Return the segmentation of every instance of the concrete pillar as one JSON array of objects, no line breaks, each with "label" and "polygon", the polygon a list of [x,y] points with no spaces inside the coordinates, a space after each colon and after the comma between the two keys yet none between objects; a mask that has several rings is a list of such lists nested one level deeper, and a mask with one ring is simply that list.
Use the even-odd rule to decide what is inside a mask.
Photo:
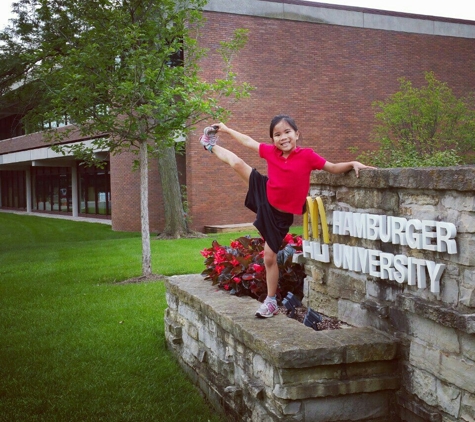
[{"label": "concrete pillar", "polygon": [[26,194],[26,209],[27,213],[31,213],[32,211],[32,189],[31,176],[31,172],[30,168],[29,168],[25,170]]},{"label": "concrete pillar", "polygon": [[78,179],[77,165],[74,163],[71,168],[71,184],[72,206],[72,216],[74,217],[78,217],[79,213],[78,187],[79,182]]}]

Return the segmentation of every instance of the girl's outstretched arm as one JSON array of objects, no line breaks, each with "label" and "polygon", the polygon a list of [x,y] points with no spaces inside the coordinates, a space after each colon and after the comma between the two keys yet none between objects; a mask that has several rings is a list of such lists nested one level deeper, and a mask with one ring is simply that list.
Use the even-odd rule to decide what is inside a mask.
[{"label": "girl's outstretched arm", "polygon": [[236,140],[242,145],[251,149],[257,152],[259,149],[259,145],[260,143],[256,141],[252,138],[248,136],[237,131],[227,127],[224,123],[219,123],[217,124],[213,124],[213,126],[218,128],[218,133],[226,133]]},{"label": "girl's outstretched arm", "polygon": [[346,162],[338,163],[332,163],[327,161],[322,169],[330,173],[335,174],[345,173],[353,169],[355,170],[356,177],[359,177],[359,170],[368,168],[370,169],[374,169],[377,167],[367,166],[357,161]]}]

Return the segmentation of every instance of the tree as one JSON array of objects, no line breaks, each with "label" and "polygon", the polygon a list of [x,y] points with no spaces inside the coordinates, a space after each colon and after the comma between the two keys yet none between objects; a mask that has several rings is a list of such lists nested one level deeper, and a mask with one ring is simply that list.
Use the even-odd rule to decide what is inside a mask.
[{"label": "tree", "polygon": [[468,95],[464,98],[457,98],[447,84],[437,80],[432,72],[425,72],[426,85],[416,89],[411,82],[404,78],[399,79],[401,89],[384,101],[377,101],[372,105],[378,110],[375,117],[378,122],[374,130],[374,141],[379,143],[379,148],[374,151],[364,153],[358,158],[379,167],[447,166],[454,165],[471,161],[470,153],[475,147],[475,109],[472,95]]},{"label": "tree", "polygon": [[[246,43],[246,31],[236,31],[233,40],[220,42],[223,65],[222,78],[209,82],[199,77],[199,63],[206,53],[199,45],[194,35],[198,34],[203,21],[202,8],[207,1],[203,0],[20,0],[14,7],[17,17],[13,25],[0,35],[5,47],[1,50],[3,62],[0,66],[0,89],[23,79],[26,91],[34,92],[25,120],[30,127],[44,128],[44,121],[74,123],[67,130],[46,132],[45,136],[60,151],[67,149],[88,163],[94,163],[94,149],[107,149],[113,155],[127,150],[137,153],[141,184],[142,276],[152,274],[148,212],[148,158],[150,153],[159,157],[161,178],[166,183],[165,192],[168,234],[177,237],[188,232],[179,191],[175,154],[176,139],[185,137],[195,124],[205,119],[225,119],[229,111],[221,104],[224,97],[234,100],[249,95],[250,87],[247,83],[238,83],[230,65],[232,56]],[[79,143],[66,146],[61,144],[75,129],[83,136],[96,137],[90,149]]]}]

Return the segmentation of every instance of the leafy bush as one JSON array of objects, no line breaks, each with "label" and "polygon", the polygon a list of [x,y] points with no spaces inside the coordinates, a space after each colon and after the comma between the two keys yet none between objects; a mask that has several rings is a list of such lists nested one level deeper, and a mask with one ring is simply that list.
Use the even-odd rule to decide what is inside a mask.
[{"label": "leafy bush", "polygon": [[404,78],[399,78],[400,90],[390,96],[384,101],[377,101],[373,105],[377,111],[375,117],[378,122],[373,131],[373,142],[380,144],[376,150],[364,152],[357,159],[369,164],[379,167],[407,167],[452,166],[473,161],[475,144],[475,104],[473,94],[469,94],[463,98],[457,98],[447,84],[437,80],[433,72],[425,72],[426,85],[419,88],[414,87],[411,82]]},{"label": "leafy bush", "polygon": [[[206,269],[200,274],[207,280],[211,280],[213,284],[235,295],[242,296],[250,296],[262,301],[267,293],[266,274],[264,263],[264,238],[241,237],[231,242],[231,246],[223,246],[214,240],[211,247],[200,251],[205,258]],[[302,251],[302,240],[300,236],[288,233],[285,238],[280,250],[277,255],[277,260],[279,268],[279,278],[277,296],[278,303],[291,292],[301,300],[303,296],[303,282],[305,275],[303,266],[292,262],[293,253]]]},{"label": "leafy bush", "polygon": [[376,151],[367,151],[359,155],[357,159],[365,163],[381,168],[396,167],[396,168],[419,167],[444,167],[461,165],[464,161],[457,151],[453,149],[442,150],[431,153],[422,154],[415,150],[414,146],[406,142],[399,142],[397,149],[391,140],[387,139],[380,140],[380,148]]}]

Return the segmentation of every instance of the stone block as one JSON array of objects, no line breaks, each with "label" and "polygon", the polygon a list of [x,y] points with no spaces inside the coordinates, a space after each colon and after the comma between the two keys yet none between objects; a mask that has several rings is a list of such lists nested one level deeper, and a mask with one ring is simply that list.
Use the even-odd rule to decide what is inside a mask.
[{"label": "stone block", "polygon": [[304,401],[304,409],[305,421],[347,421],[370,420],[380,418],[385,418],[389,413],[389,400],[388,393],[383,392],[368,394],[355,394],[350,396],[330,397],[315,399],[309,399]]},{"label": "stone block", "polygon": [[460,212],[456,219],[451,218],[450,221],[456,221],[457,234],[463,233],[467,233],[472,234],[475,232],[475,214],[473,210],[470,212]]},{"label": "stone block", "polygon": [[475,267],[475,255],[473,252],[475,249],[475,237],[471,234],[461,233],[456,236],[457,254],[450,255],[450,258],[448,258],[453,264],[457,264],[471,267]]},{"label": "stone block", "polygon": [[355,394],[372,392],[386,390],[396,390],[400,384],[397,375],[387,375],[370,378],[366,378],[342,380],[333,380],[291,385],[276,384],[272,393],[280,399],[295,400],[300,400],[317,397],[342,396],[350,397]]},{"label": "stone block", "polygon": [[329,273],[327,283],[328,288],[327,293],[330,297],[341,299],[346,299],[355,302],[360,302],[366,297],[366,283],[365,285],[366,277],[348,271],[332,270]]},{"label": "stone block", "polygon": [[389,301],[394,302],[396,299],[398,294],[402,293],[404,289],[403,285],[395,282],[391,283],[386,280],[372,279],[366,279],[366,287],[367,297],[371,297],[379,300],[380,301]]},{"label": "stone block", "polygon": [[462,354],[465,358],[475,362],[475,336],[473,335],[465,334],[461,334],[460,338],[461,350]]},{"label": "stone block", "polygon": [[475,269],[471,268],[469,269],[465,269],[462,274],[463,274],[460,286],[460,303],[465,306],[475,308]]},{"label": "stone block", "polygon": [[384,190],[367,190],[349,189],[345,187],[337,189],[336,197],[337,201],[348,205],[354,209],[379,209],[389,214],[396,212],[399,208],[399,196],[396,191]]},{"label": "stone block", "polygon": [[413,367],[411,371],[411,392],[417,396],[423,401],[432,406],[436,406],[438,402],[437,401],[437,378],[432,374],[426,371]]},{"label": "stone block", "polygon": [[182,302],[180,302],[178,308],[178,313],[181,318],[185,321],[198,321],[200,320],[200,316],[197,311],[188,305]]},{"label": "stone block", "polygon": [[384,332],[389,332],[389,320],[378,317],[375,318],[376,314],[370,310],[369,310],[360,304],[345,300],[338,300],[338,319],[356,327],[373,327]]},{"label": "stone block", "polygon": [[458,306],[459,302],[459,297],[461,289],[460,284],[460,279],[455,277],[447,276],[443,276],[441,283],[441,287],[440,298],[443,303],[452,306]]},{"label": "stone block", "polygon": [[458,334],[455,329],[442,326],[433,321],[427,319],[414,314],[409,317],[410,329],[410,334],[433,347],[447,353],[460,353],[460,347],[458,339]]},{"label": "stone block", "polygon": [[411,341],[410,352],[410,364],[416,367],[427,371],[441,380],[465,390],[470,391],[475,391],[475,378],[473,375],[475,372],[475,363],[450,354],[442,353],[440,351],[418,341],[418,340]]},{"label": "stone block", "polygon": [[458,388],[440,381],[437,381],[437,399],[439,407],[446,413],[456,418],[459,414],[461,405],[461,396],[462,398],[461,390]]},{"label": "stone block", "polygon": [[462,422],[475,422],[475,392],[466,392],[466,391],[462,393],[460,416],[459,420]]},{"label": "stone block", "polygon": [[468,307],[474,308],[475,306],[475,287],[466,288],[465,286],[461,286],[460,289],[460,304],[465,306]]},{"label": "stone block", "polygon": [[441,220],[440,211],[432,205],[424,204],[413,204],[409,206],[401,206],[398,215],[403,216],[409,219],[413,218],[423,220],[421,219],[428,220]]},{"label": "stone block", "polygon": [[252,371],[251,375],[255,378],[260,380],[266,385],[272,386],[274,381],[274,368],[265,360],[264,360],[262,356],[258,354],[254,354],[252,364]]},{"label": "stone block", "polygon": [[440,378],[447,382],[467,391],[475,391],[475,362],[462,359],[459,357],[442,353],[440,363]]},{"label": "stone block", "polygon": [[409,362],[413,367],[424,370],[435,376],[439,374],[440,368],[440,351],[432,348],[428,346],[424,343],[414,338],[410,345]]},{"label": "stone block", "polygon": [[174,310],[178,310],[178,298],[174,295],[170,293],[167,290],[166,295],[166,301],[169,307]]},{"label": "stone block", "polygon": [[199,327],[199,332],[198,337],[205,347],[211,350],[216,351],[218,356],[225,359],[225,348],[218,344],[219,339],[215,334],[211,332],[203,325]]},{"label": "stone block", "polygon": [[172,319],[166,316],[165,320],[165,324],[168,331],[171,335],[177,338],[182,338],[182,325],[177,323]]},{"label": "stone block", "polygon": [[475,313],[463,313],[431,301],[417,297],[409,293],[405,293],[398,296],[396,303],[396,306],[403,310],[416,314],[436,322],[436,323],[450,328],[454,328],[470,334],[475,333]]},{"label": "stone block", "polygon": [[199,359],[197,358],[200,354],[201,347],[200,343],[191,338],[185,331],[183,334],[183,341],[182,356],[184,361],[192,367],[194,366]]},{"label": "stone block", "polygon": [[[294,401],[278,400],[277,402],[281,413],[285,416],[295,416],[300,414],[301,412],[302,406],[302,402],[300,401]],[[299,420],[301,419],[296,419]]]},{"label": "stone block", "polygon": [[396,400],[398,407],[398,411],[399,415],[403,421],[414,422],[442,422],[442,417],[439,411],[432,411],[428,409],[424,406],[408,397],[403,391],[398,391],[396,394]]},{"label": "stone block", "polygon": [[444,208],[451,209],[455,209],[461,211],[465,211],[472,212],[475,208],[475,199],[473,195],[461,195],[457,193],[448,194],[441,196],[441,204]]},{"label": "stone block", "polygon": [[310,294],[308,302],[311,308],[330,317],[338,317],[338,299],[330,297],[320,292],[316,291],[311,288],[310,290]]},{"label": "stone block", "polygon": [[187,331],[189,336],[196,340],[200,339],[199,338],[199,331],[195,324],[191,323],[192,322],[187,321]]},{"label": "stone block", "polygon": [[441,200],[439,195],[434,194],[427,194],[423,192],[413,193],[413,191],[408,192],[404,191],[401,191],[400,196],[400,202],[401,206],[409,206],[417,204],[420,205],[429,205],[434,207],[438,205]]}]

